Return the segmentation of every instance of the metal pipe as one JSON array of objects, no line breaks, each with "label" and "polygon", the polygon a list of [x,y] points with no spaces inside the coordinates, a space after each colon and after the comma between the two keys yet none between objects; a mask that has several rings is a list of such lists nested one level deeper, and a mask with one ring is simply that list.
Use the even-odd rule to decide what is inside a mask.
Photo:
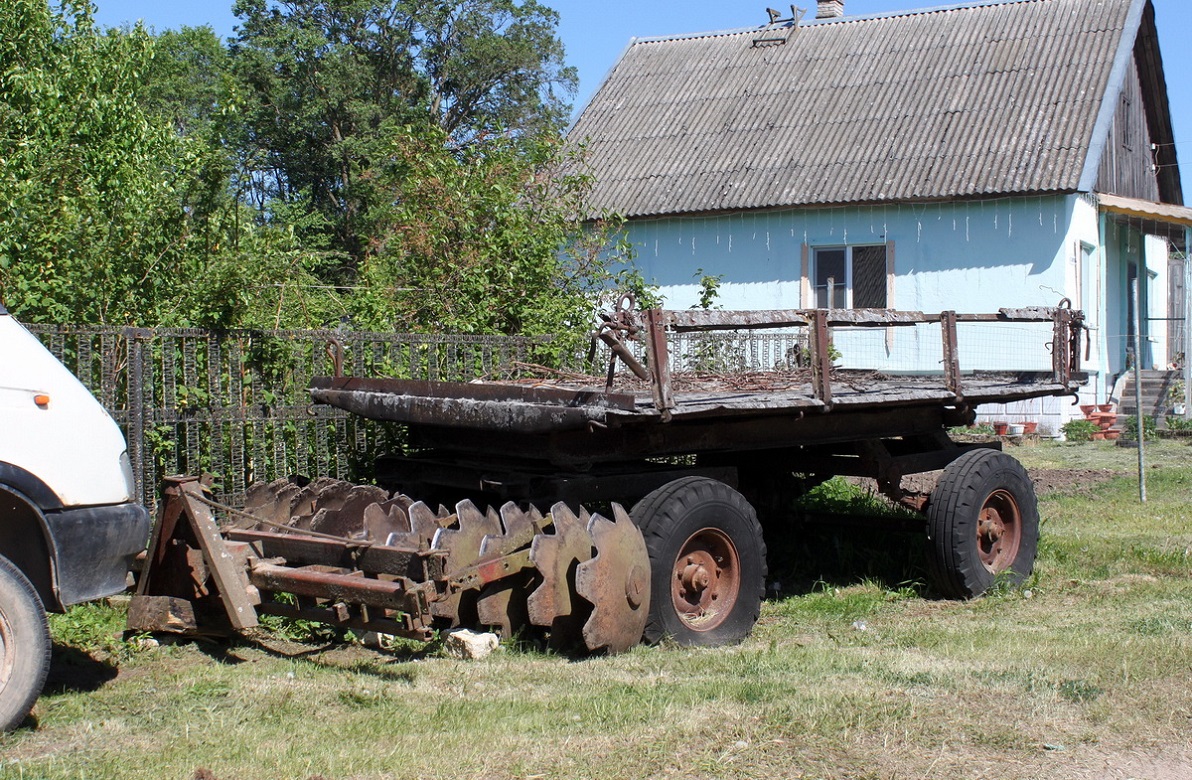
[{"label": "metal pipe", "polygon": [[1139,496],[1142,503],[1147,503],[1145,479],[1145,435],[1141,380],[1141,343],[1140,324],[1141,320],[1140,309],[1141,304],[1139,278],[1132,280],[1130,293],[1134,301],[1133,314],[1134,385],[1136,408],[1136,420],[1138,459]]},{"label": "metal pipe", "polygon": [[1189,258],[1192,253],[1192,227],[1185,227],[1184,266],[1184,330],[1182,342],[1183,350],[1182,358],[1184,419],[1192,419],[1192,362],[1189,358],[1192,351],[1192,263]]}]

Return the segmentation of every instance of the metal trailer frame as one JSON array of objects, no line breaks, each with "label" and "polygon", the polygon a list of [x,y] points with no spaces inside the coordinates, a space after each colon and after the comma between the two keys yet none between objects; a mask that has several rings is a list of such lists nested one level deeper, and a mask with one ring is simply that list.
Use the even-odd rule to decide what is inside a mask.
[{"label": "metal trailer frame", "polygon": [[[742,469],[755,468],[760,457],[774,468],[801,473],[874,477],[885,494],[922,509],[925,497],[908,495],[899,488],[902,475],[940,470],[975,446],[951,442],[945,429],[972,423],[978,404],[1071,394],[1088,378],[1080,368],[1083,313],[1065,307],[1005,309],[993,314],[925,313],[888,310],[675,311],[649,310],[639,314],[622,307],[605,316],[596,336],[610,347],[612,357],[604,386],[559,382],[529,386],[504,382],[446,383],[322,376],[312,380],[312,398],[366,417],[407,424],[414,455],[384,459],[378,470],[378,478],[421,495],[441,489],[480,497],[536,502],[634,499],[682,475],[708,476],[737,487]],[[667,333],[806,327],[810,334],[802,374],[776,389],[684,391],[671,374]],[[829,333],[833,327],[898,328],[933,323],[941,325],[943,364],[942,377],[872,375],[833,368]],[[962,323],[1051,323],[1050,373],[963,372],[956,326]],[[649,386],[636,392],[614,389],[618,359]],[[637,360],[628,341],[645,341],[645,361]],[[695,457],[694,465],[658,464],[657,460]]]},{"label": "metal trailer frame", "polygon": [[[944,596],[967,597],[982,593],[999,573],[1024,578],[1033,564],[1039,519],[1028,476],[997,444],[957,444],[946,429],[973,421],[976,404],[1074,393],[1079,383],[1083,316],[1067,308],[1003,310],[990,316],[865,310],[641,312],[624,305],[605,317],[595,337],[609,346],[612,355],[604,383],[451,383],[334,377],[313,379],[312,398],[370,418],[405,423],[415,452],[390,459],[377,471],[401,486],[402,494],[330,480],[299,483],[282,480],[249,492],[250,514],[215,504],[199,478],[169,479],[129,617],[131,630],[193,632],[200,626],[195,611],[218,614],[234,630],[252,628],[262,612],[427,640],[440,628],[465,625],[498,626],[503,634],[540,631],[554,647],[609,653],[668,636],[683,644],[720,644],[742,640],[756,621],[765,585],[766,549],[758,514],[779,514],[797,473],[816,479],[838,474],[874,477],[885,494],[923,513],[933,579]],[[745,387],[691,382],[671,374],[668,332],[805,327],[811,333],[798,370]],[[941,325],[944,371],[940,379],[848,373],[832,366],[830,327],[902,327],[925,323]],[[1042,373],[962,372],[957,345],[957,323],[1051,322],[1051,371]],[[903,475],[941,469],[944,475],[930,495],[903,490]],[[586,512],[578,503],[633,501],[632,517],[616,502],[607,518]],[[617,360],[626,364],[638,386],[613,391]],[[501,508],[482,511],[471,499],[492,500]],[[643,361],[626,342],[645,340]]]}]

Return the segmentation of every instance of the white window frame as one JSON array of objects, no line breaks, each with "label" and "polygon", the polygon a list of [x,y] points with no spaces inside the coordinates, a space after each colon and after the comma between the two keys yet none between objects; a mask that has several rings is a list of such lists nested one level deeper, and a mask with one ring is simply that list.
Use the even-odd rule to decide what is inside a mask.
[{"label": "white window frame", "polygon": [[819,292],[822,288],[817,284],[818,278],[819,254],[824,251],[838,251],[843,250],[845,254],[845,309],[854,308],[853,297],[854,283],[854,263],[853,254],[855,249],[879,247],[886,252],[886,266],[883,270],[881,282],[886,289],[886,306],[890,307],[890,294],[887,281],[889,261],[890,244],[883,242],[873,243],[841,244],[832,244],[818,245],[810,247],[811,260],[809,271],[809,282],[812,308],[819,308]]}]

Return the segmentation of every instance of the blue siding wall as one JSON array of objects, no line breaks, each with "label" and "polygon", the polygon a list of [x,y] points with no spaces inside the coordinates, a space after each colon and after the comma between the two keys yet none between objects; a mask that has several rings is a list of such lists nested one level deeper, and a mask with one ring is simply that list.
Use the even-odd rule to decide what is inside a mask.
[{"label": "blue siding wall", "polygon": [[[641,220],[628,225],[628,237],[637,249],[637,265],[646,278],[660,285],[669,308],[689,308],[699,302],[699,276],[722,276],[717,306],[729,309],[811,308],[815,301],[802,301],[803,246],[813,255],[817,247],[893,243],[895,279],[888,307],[913,311],[994,312],[1000,307],[1055,306],[1066,296],[1068,265],[1075,237],[1097,242],[1096,223],[1090,220],[1084,237],[1073,223],[1077,198],[1056,196],[951,203],[789,210],[708,217]],[[845,367],[937,373],[943,362],[939,326],[833,332]],[[960,326],[962,369],[1050,370],[1050,356],[1044,347],[1051,339],[1050,325]]]},{"label": "blue siding wall", "polygon": [[1065,257],[1074,198],[1055,196],[952,203],[790,210],[705,217],[640,220],[630,223],[626,231],[637,252],[637,264],[646,279],[662,286],[669,308],[688,308],[698,301],[700,275],[723,276],[719,305],[727,309],[794,308],[812,304],[800,300],[803,243],[814,247],[894,242],[896,279],[891,307],[905,310],[978,312],[995,310],[1002,306],[1054,305],[1063,297]]}]

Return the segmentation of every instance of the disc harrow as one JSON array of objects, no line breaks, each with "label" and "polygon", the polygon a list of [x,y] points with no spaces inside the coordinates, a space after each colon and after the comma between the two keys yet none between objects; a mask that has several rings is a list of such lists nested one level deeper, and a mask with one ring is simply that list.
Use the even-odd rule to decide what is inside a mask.
[{"label": "disc harrow", "polygon": [[[169,488],[130,615],[130,628],[141,630],[198,629],[198,616],[222,616],[236,628],[255,626],[257,613],[276,614],[427,640],[440,628],[490,628],[505,636],[538,637],[558,649],[614,653],[629,649],[641,639],[649,603],[649,561],[642,535],[622,507],[613,505],[613,520],[558,502],[546,513],[510,502],[498,509],[480,507],[468,499],[436,512],[412,497],[330,479],[302,482],[290,479],[250,487],[243,512],[213,503],[199,479],[175,478]],[[186,562],[190,578],[177,576],[179,561]]]}]

